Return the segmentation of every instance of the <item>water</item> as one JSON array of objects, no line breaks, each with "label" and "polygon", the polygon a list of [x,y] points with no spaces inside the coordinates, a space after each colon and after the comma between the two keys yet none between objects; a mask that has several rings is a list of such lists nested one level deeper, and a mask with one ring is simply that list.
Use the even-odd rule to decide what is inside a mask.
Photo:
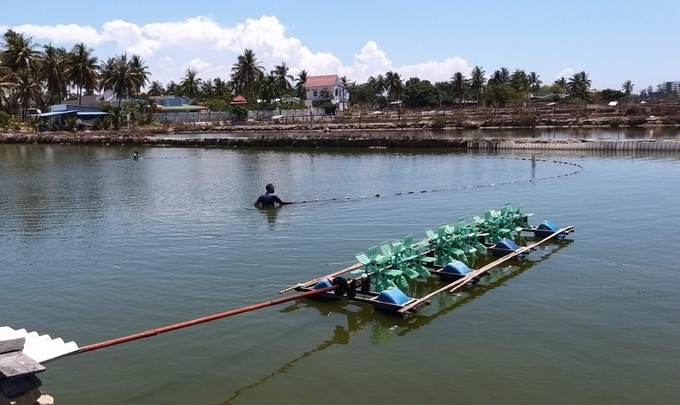
[{"label": "water", "polygon": [[[402,321],[361,306],[309,302],[288,303],[147,339],[54,361],[41,376],[44,390],[60,404],[146,404],[391,403],[526,404],[677,403],[678,396],[680,315],[677,310],[680,278],[672,248],[680,221],[677,210],[680,163],[677,155],[567,153],[556,151],[532,155],[515,152],[488,154],[447,151],[140,149],[141,160],[132,160],[132,148],[55,145],[0,145],[0,325],[36,330],[84,345],[274,298],[286,286],[338,270],[354,262],[354,254],[380,242],[413,233],[416,240],[424,237],[424,230],[512,202],[524,204],[524,211],[534,212],[532,224],[548,219],[562,226],[575,225],[572,241],[555,242],[531,254],[529,260],[498,268],[486,284],[456,296],[441,295],[414,318]],[[286,206],[274,212],[254,209],[252,203],[270,181],[284,199],[310,202]]]}]

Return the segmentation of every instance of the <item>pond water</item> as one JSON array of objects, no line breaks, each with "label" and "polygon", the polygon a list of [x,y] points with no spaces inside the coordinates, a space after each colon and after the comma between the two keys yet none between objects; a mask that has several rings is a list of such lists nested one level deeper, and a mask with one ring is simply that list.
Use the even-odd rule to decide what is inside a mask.
[{"label": "pond water", "polygon": [[[403,321],[358,305],[300,300],[126,344],[56,360],[41,375],[44,392],[54,396],[58,404],[149,404],[388,403],[527,404],[675,403],[679,397],[680,272],[672,249],[680,222],[677,210],[680,163],[678,154],[630,154],[546,151],[535,155],[514,151],[494,154],[439,150],[257,150],[174,148],[141,148],[139,160],[132,160],[132,148],[59,145],[0,145],[0,325],[39,331],[84,345],[276,298],[282,288],[349,266],[357,254],[376,244],[414,234],[414,239],[424,238],[427,229],[512,202],[533,213],[532,224],[548,219],[561,226],[574,225],[577,231],[564,241],[546,244],[526,260],[501,266],[486,282],[456,295],[441,295],[414,317]],[[275,183],[280,197],[300,202],[271,212],[254,209],[252,204],[268,182]],[[441,285],[434,279],[424,289]]]}]

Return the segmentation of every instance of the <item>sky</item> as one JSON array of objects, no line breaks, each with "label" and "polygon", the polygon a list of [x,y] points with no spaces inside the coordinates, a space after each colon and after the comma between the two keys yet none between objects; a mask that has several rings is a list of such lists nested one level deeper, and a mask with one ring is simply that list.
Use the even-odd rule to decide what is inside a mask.
[{"label": "sky", "polygon": [[3,2],[0,29],[3,33],[9,28],[23,32],[37,43],[71,48],[75,43],[85,42],[101,60],[123,53],[141,55],[154,79],[166,84],[172,80],[179,82],[188,69],[195,69],[201,78],[228,78],[233,64],[245,48],[251,48],[267,72],[284,61],[294,76],[303,68],[311,75],[338,74],[358,83],[364,83],[369,76],[395,71],[405,80],[412,77],[434,81],[449,81],[455,72],[468,74],[473,67],[482,66],[487,78],[500,67],[537,73],[544,85],[585,70],[595,89],[619,89],[626,80],[632,80],[636,92],[667,81],[680,81],[680,0],[518,0],[436,1],[364,0],[322,1],[298,0],[218,1],[208,0],[175,2],[150,0],[116,1],[35,0]]}]

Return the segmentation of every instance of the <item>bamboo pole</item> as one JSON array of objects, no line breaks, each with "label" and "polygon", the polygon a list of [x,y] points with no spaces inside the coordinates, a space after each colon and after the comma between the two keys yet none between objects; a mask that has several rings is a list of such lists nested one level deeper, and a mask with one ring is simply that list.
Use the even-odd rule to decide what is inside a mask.
[{"label": "bamboo pole", "polygon": [[335,289],[338,287],[334,285],[327,287],[290,296],[263,302],[219,313],[154,329],[101,342],[84,346],[69,355],[77,354],[91,351],[153,336],[163,333],[219,319],[286,302],[302,298],[327,292]]},{"label": "bamboo pole", "polygon": [[562,233],[568,232],[573,230],[573,226],[569,226],[556,231],[549,236],[533,244],[518,249],[512,253],[496,260],[477,270],[471,272],[462,278],[454,281],[439,289],[424,296],[409,304],[402,307],[398,312],[402,314],[410,310],[426,301],[432,297],[441,293],[449,289],[453,292],[461,288],[471,280],[482,275],[502,263],[530,250]]}]

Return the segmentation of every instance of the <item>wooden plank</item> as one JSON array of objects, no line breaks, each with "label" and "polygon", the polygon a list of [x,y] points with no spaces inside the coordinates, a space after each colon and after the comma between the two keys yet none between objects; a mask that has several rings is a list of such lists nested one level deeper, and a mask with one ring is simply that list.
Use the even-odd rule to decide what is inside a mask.
[{"label": "wooden plank", "polygon": [[19,338],[12,339],[6,340],[0,340],[0,354],[6,353],[10,352],[23,350],[25,342],[24,336]]},{"label": "wooden plank", "polygon": [[41,365],[20,351],[1,354],[0,357],[0,375],[7,377],[15,377],[29,374],[33,374],[44,371],[45,367]]},{"label": "wooden plank", "polygon": [[480,269],[472,271],[463,278],[456,280],[437,290],[420,298],[414,302],[405,306],[398,312],[402,314],[406,312],[414,309],[430,298],[443,292],[449,289],[453,292],[461,288],[473,279],[482,275],[502,263],[530,250],[562,233],[573,230],[573,226],[569,226],[556,231],[547,237],[531,245],[517,249],[516,251],[490,263]]}]

